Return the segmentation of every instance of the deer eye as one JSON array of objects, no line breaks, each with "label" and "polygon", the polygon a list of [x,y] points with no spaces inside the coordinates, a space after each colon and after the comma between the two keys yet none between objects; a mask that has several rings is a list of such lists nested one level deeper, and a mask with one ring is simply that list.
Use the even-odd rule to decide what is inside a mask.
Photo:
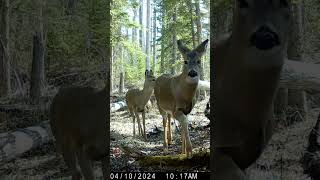
[{"label": "deer eye", "polygon": [[197,64],[200,64],[200,60],[199,61],[198,59]]},{"label": "deer eye", "polygon": [[248,2],[245,0],[238,0],[239,4],[239,7],[242,8],[248,8],[249,6]]},{"label": "deer eye", "polygon": [[288,1],[286,0],[280,0],[280,6],[281,8],[285,8],[289,7]]},{"label": "deer eye", "polygon": [[184,64],[188,64],[188,61],[184,61]]}]

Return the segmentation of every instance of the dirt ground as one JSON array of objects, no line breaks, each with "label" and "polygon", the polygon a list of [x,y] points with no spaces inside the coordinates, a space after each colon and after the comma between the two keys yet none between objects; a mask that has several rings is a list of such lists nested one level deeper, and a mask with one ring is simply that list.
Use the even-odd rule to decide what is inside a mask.
[{"label": "dirt ground", "polygon": [[[253,180],[310,180],[304,173],[299,162],[307,145],[307,138],[312,128],[315,124],[316,118],[320,110],[320,108],[312,108],[310,111],[308,120],[295,123],[288,127],[278,129],[264,152],[258,161],[247,172],[248,176]],[[112,166],[112,170],[117,171],[121,170],[140,171],[149,171],[162,170],[163,167],[153,168],[140,167],[133,157],[128,157],[122,147],[132,147],[138,151],[148,155],[163,155],[163,149],[162,120],[156,108],[152,108],[147,115],[146,126],[149,134],[147,143],[141,138],[132,138],[132,120],[129,116],[126,110],[124,110],[111,114],[111,147],[110,151]],[[20,157],[5,163],[0,162],[0,179],[10,180],[31,179],[39,180],[54,179],[71,179],[61,157],[56,157],[54,145],[51,143],[29,152]],[[194,149],[208,149],[210,146],[209,136],[210,128],[204,128],[209,122],[204,116],[203,112],[207,99],[196,105],[190,116],[190,134]],[[173,135],[174,144],[169,147],[169,154],[176,154],[181,152],[180,133],[176,131]],[[98,179],[102,179],[102,174],[98,161],[95,165],[95,172],[98,176]],[[120,147],[120,156],[115,158],[113,148]],[[199,171],[204,171],[208,168],[195,166],[192,170]]]},{"label": "dirt ground", "polygon": [[[133,137],[133,121],[127,110],[119,111],[111,114],[111,149],[120,148],[121,153],[119,157],[112,155],[111,158],[112,163],[111,170],[114,171],[155,171],[178,170],[178,168],[173,168],[161,166],[157,167],[142,167],[136,162],[135,158],[126,155],[125,147],[133,148],[134,151],[141,152],[146,156],[169,155],[175,155],[181,153],[181,138],[180,133],[174,124],[172,124],[173,130],[173,145],[169,145],[169,152],[164,153],[163,144],[163,131],[162,118],[155,104],[150,108],[148,113],[146,113],[146,128],[148,139],[146,142],[140,136]],[[189,122],[190,137],[194,151],[209,151],[210,145],[210,127],[206,127],[210,122],[204,115],[204,111],[209,98],[206,99],[196,103],[196,104],[192,111],[188,116]],[[200,167],[195,163],[194,167],[186,169],[182,168],[179,170],[184,171],[209,171],[207,167]],[[138,129],[137,122],[136,123],[136,134]]]}]

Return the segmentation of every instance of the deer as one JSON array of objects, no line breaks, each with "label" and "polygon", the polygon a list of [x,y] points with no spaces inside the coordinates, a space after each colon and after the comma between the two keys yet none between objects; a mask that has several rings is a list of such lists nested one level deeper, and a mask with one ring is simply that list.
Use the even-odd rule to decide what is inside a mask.
[{"label": "deer", "polygon": [[207,50],[208,38],[194,49],[191,50],[183,44],[181,40],[177,40],[178,48],[184,60],[182,71],[180,74],[176,75],[164,74],[158,77],[156,80],[154,91],[159,111],[163,119],[164,137],[164,149],[167,153],[168,149],[168,145],[172,143],[171,121],[171,117],[179,121],[181,128],[182,150],[182,154],[186,154],[188,158],[192,158],[192,146],[189,134],[188,125],[188,121],[187,116],[193,108],[196,102],[196,92],[198,88],[199,78],[200,74],[201,58]]},{"label": "deer", "polygon": [[[144,85],[142,90],[136,89],[131,89],[127,92],[125,97],[129,113],[133,120],[133,136],[135,136],[135,119],[137,119],[138,127],[138,132],[140,136],[141,134],[146,142],[147,140],[145,122],[145,108],[153,92],[155,84],[155,78],[152,70],[146,70],[145,73],[145,78]],[[142,126],[139,117],[139,113],[143,114],[142,115]],[[143,124],[143,129],[142,127]]]},{"label": "deer", "polygon": [[214,87],[213,95],[214,101],[213,112],[214,116],[213,137],[213,174],[212,178],[215,180],[240,180],[247,178],[245,171],[250,165],[254,163],[264,150],[272,135],[274,124],[272,119],[273,111],[273,104],[279,84],[280,74],[286,55],[286,49],[291,23],[291,6],[289,0],[235,0],[235,4],[232,30],[231,35],[216,42],[213,47]]},{"label": "deer", "polygon": [[[67,166],[71,172],[73,180],[81,179],[82,174],[86,180],[94,180],[94,175],[92,167],[92,162],[95,160],[101,160],[103,176],[105,180],[109,175],[107,172],[107,166],[109,155],[107,137],[108,139],[107,128],[107,114],[108,98],[109,94],[106,87],[104,89],[100,90],[90,87],[84,87],[72,86],[61,88],[53,99],[50,109],[50,123],[53,134],[56,140],[57,151],[61,153]],[[77,168],[78,163],[80,165],[81,171]]]}]

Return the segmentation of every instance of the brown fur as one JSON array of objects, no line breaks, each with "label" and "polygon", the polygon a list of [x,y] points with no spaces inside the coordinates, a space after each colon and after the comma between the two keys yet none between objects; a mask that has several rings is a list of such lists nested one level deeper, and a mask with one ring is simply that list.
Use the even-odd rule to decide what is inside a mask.
[{"label": "brown fur", "polygon": [[187,115],[190,113],[195,104],[196,100],[195,94],[197,89],[199,79],[192,83],[188,82],[188,74],[192,70],[198,73],[197,79],[200,74],[200,60],[206,49],[207,40],[192,51],[182,45],[182,43],[178,41],[178,47],[184,58],[185,62],[182,73],[176,76],[165,74],[157,78],[156,82],[155,91],[155,95],[157,102],[158,108],[163,118],[164,136],[164,146],[166,151],[169,143],[170,145],[172,140],[171,123],[171,117],[177,119],[180,123],[182,127],[182,133],[181,131],[182,141],[182,154],[186,153],[188,156],[192,156],[192,147],[189,135]]},{"label": "brown fur", "polygon": [[72,179],[80,179],[81,175],[77,167],[77,162],[79,163],[83,176],[88,180],[94,179],[94,176],[92,168],[92,160],[101,160],[103,173],[105,180],[109,175],[106,174],[107,162],[106,158],[109,158],[107,147],[107,140],[108,136],[107,131],[107,113],[106,109],[108,105],[107,98],[107,89],[99,90],[89,87],[70,87],[60,89],[56,96],[54,98],[51,107],[50,118],[50,122],[53,134],[55,136],[57,149],[62,153],[65,162],[72,173]]},{"label": "brown fur", "polygon": [[[133,134],[135,137],[135,118],[137,119],[138,125],[138,129],[139,135],[143,135],[144,139],[147,140],[145,125],[145,107],[150,98],[151,94],[152,95],[155,83],[155,78],[151,69],[150,71],[146,70],[145,75],[145,79],[144,86],[142,90],[137,89],[133,89],[129,90],[126,94],[126,100],[128,108],[130,114],[133,119]],[[143,126],[143,130],[140,121],[139,115],[140,111],[142,114]]]},{"label": "brown fur", "polygon": [[[287,40],[287,36],[290,22],[290,12],[289,7],[285,7],[284,1],[276,0],[272,1],[266,0],[236,0],[236,6],[234,14],[234,23],[232,35],[228,38],[217,43],[213,50],[215,57],[213,65],[215,69],[214,108],[214,113],[215,119],[213,132],[214,180],[232,180],[245,179],[244,170],[252,164],[260,156],[271,137],[273,124],[272,117],[272,105],[278,85],[281,70],[284,60]],[[278,35],[281,44],[268,49],[259,49],[257,43],[252,43],[251,39],[261,26],[266,26]],[[241,8],[240,4],[244,2],[248,4],[248,8]],[[264,46],[269,40],[263,40]]]}]

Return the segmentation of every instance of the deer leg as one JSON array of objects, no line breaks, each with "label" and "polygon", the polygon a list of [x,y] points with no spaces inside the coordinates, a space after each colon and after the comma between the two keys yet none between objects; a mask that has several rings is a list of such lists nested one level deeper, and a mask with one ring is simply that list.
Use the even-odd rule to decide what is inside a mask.
[{"label": "deer leg", "polygon": [[189,134],[188,125],[188,120],[186,115],[182,112],[178,110],[175,114],[176,119],[180,122],[181,127],[182,139],[185,139],[185,146],[187,157],[191,157],[192,155],[192,147],[190,138]]},{"label": "deer leg", "polygon": [[171,116],[172,115],[168,114],[168,118],[167,122],[168,128],[168,136],[167,134],[168,138],[168,145],[171,145],[172,143],[172,138],[171,123]]},{"label": "deer leg", "polygon": [[134,115],[133,111],[130,110],[130,114],[133,119],[133,135],[135,138],[135,113]]},{"label": "deer leg", "polygon": [[145,121],[145,112],[143,109],[142,113],[143,127],[143,135],[146,142],[147,140],[146,132]]},{"label": "deer leg", "polygon": [[213,154],[213,160],[214,158],[213,164],[214,172],[215,172],[213,176],[214,178],[214,180],[232,180],[236,179],[239,180],[243,180],[247,179],[245,176],[244,172],[240,169],[232,159],[231,157],[226,154],[222,152],[218,149],[216,149]]},{"label": "deer leg", "polygon": [[83,175],[86,180],[94,180],[94,176],[92,167],[92,163],[88,156],[86,152],[84,152],[84,149],[82,149],[77,152],[77,155],[79,162],[80,167],[82,171]]},{"label": "deer leg", "polygon": [[168,151],[168,143],[167,139],[168,141],[167,136],[167,129],[166,122],[167,124],[167,119],[166,115],[162,115],[163,119],[163,123],[164,133],[164,141],[163,146],[164,144],[164,150],[167,151]]},{"label": "deer leg", "polygon": [[108,158],[110,157],[106,156],[102,158],[101,163],[102,167],[103,179],[107,179],[111,176],[110,175],[108,164]]},{"label": "deer leg", "polygon": [[181,131],[181,137],[182,147],[181,145],[182,150],[182,154],[186,154],[186,147],[185,136],[183,128]]},{"label": "deer leg", "polygon": [[77,164],[76,154],[69,149],[71,148],[67,145],[65,146],[61,146],[62,150],[62,154],[65,162],[71,172],[72,176],[72,180],[80,180],[81,178],[81,174],[77,168]]},{"label": "deer leg", "polygon": [[137,111],[135,111],[135,115],[137,119],[138,127],[139,136],[142,135],[141,123],[140,120],[139,115]]}]

